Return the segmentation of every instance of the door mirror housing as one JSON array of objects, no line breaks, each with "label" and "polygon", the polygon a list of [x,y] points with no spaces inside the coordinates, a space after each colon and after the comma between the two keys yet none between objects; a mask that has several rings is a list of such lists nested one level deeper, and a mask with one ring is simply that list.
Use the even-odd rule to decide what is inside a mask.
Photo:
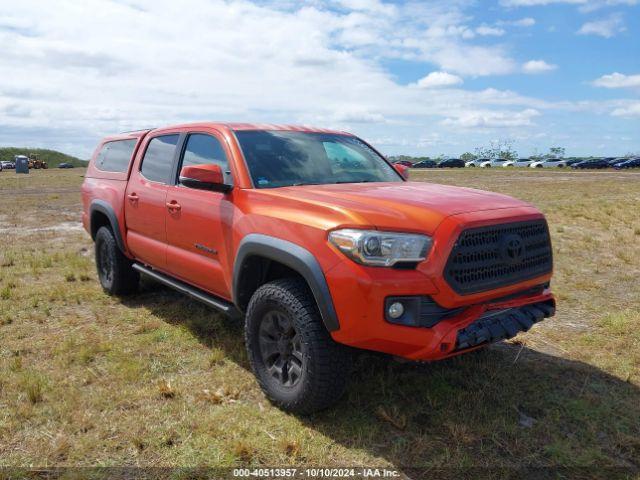
[{"label": "door mirror housing", "polygon": [[408,180],[409,174],[409,169],[407,166],[400,164],[393,164],[394,169],[406,180]]},{"label": "door mirror housing", "polygon": [[201,165],[186,166],[181,169],[179,180],[182,185],[190,188],[215,191],[223,192],[227,192],[232,189],[232,185],[225,184],[223,172],[220,166],[216,164],[203,164]]}]

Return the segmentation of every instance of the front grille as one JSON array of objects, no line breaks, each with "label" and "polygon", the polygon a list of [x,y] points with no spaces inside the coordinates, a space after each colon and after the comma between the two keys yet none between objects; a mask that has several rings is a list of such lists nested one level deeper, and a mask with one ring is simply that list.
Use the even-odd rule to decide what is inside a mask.
[{"label": "front grille", "polygon": [[533,221],[520,222],[468,229],[461,233],[452,250],[445,268],[445,278],[453,290],[459,294],[463,295],[481,292],[521,282],[551,272],[552,268],[552,251],[548,227],[545,219]]}]

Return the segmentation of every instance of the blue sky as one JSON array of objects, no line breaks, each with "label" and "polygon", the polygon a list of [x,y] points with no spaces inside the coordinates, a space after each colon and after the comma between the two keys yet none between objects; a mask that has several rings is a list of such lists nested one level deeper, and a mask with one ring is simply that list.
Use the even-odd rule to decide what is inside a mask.
[{"label": "blue sky", "polygon": [[100,0],[48,2],[24,0],[19,3],[0,0],[0,145],[53,147],[86,159],[101,136],[125,130],[189,121],[216,120],[311,124],[351,131],[371,141],[385,153],[456,156],[499,140],[511,140],[522,157],[545,151],[552,146],[565,146],[568,155],[618,155],[640,151],[640,0],[497,0],[493,1],[271,0],[182,0]]}]

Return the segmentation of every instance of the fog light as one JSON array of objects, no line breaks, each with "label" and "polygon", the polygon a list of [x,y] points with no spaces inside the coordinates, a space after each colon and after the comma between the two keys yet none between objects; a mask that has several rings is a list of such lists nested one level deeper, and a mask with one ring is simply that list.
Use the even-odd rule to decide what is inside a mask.
[{"label": "fog light", "polygon": [[389,317],[393,319],[397,319],[403,315],[404,311],[404,307],[402,303],[398,302],[393,302],[388,308],[388,313]]}]

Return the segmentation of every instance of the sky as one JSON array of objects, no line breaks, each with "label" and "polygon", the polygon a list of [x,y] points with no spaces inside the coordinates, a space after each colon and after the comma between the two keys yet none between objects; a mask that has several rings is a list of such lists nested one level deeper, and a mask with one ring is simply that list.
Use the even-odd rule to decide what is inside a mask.
[{"label": "sky", "polygon": [[0,146],[45,147],[88,158],[102,136],[129,130],[206,120],[303,124],[349,131],[371,142],[384,153],[453,157],[500,140],[512,141],[521,158],[561,145],[571,156],[608,156],[640,151],[640,0],[459,0],[437,1],[329,0],[87,0],[44,2],[40,0],[0,0]]}]

